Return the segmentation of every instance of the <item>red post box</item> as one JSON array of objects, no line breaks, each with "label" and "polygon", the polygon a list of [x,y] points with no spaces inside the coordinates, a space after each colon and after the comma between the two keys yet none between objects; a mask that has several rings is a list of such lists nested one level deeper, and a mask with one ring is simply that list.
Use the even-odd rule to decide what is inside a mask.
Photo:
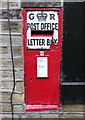
[{"label": "red post box", "polygon": [[24,58],[24,73],[25,97],[26,109],[27,111],[46,110],[59,110],[60,108],[60,67],[62,56],[62,10],[59,8],[24,8],[22,13],[23,19],[23,38]]}]

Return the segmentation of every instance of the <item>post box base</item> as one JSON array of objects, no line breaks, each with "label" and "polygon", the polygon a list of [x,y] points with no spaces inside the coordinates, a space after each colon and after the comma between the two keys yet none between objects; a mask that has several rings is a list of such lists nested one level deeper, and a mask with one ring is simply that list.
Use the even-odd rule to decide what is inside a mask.
[{"label": "post box base", "polygon": [[26,105],[26,111],[38,111],[51,110],[60,110],[60,106],[59,108],[58,105]]}]

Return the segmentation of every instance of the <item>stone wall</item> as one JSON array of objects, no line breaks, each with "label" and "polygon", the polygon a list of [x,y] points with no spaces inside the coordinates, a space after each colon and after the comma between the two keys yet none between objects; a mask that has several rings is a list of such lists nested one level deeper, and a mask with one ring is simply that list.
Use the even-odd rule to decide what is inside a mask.
[{"label": "stone wall", "polygon": [[[2,2],[2,6],[0,6],[0,22],[1,26],[0,37],[0,81],[1,83],[0,88],[0,92],[2,92],[2,100],[0,96],[0,105],[2,105],[2,110],[0,112],[2,111],[2,113],[11,112],[11,109],[10,98],[13,87],[13,78],[12,65],[11,58],[10,41],[9,34],[8,23],[7,6],[5,2]],[[23,56],[22,39],[22,23],[21,8],[19,8],[18,3],[12,2],[10,2],[9,5],[10,11],[9,9],[10,15],[10,25],[12,37],[13,46],[14,64],[15,68],[15,72],[16,84],[14,93],[13,98],[14,112],[24,112],[24,91],[23,74]]]}]

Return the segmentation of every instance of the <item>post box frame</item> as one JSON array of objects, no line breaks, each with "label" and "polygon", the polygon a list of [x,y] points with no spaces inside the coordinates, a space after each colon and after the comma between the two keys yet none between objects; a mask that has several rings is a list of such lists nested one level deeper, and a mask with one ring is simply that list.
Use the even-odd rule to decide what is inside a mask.
[{"label": "post box frame", "polygon": [[[38,11],[38,10],[43,10],[43,11],[58,11],[59,12],[59,26],[58,27],[60,28],[58,29],[58,38],[60,39],[58,40],[58,50],[61,51],[59,53],[60,54],[60,58],[59,59],[60,59],[60,62],[62,60],[62,16],[64,16],[62,15],[62,8],[23,8],[23,11],[22,11],[22,29],[24,29],[22,30],[22,38],[23,38],[23,48],[24,48],[24,59],[26,58],[27,45],[26,42],[27,42],[26,32],[27,30],[26,30],[26,24],[27,22],[26,21],[27,21],[26,15],[27,11],[30,11],[31,10],[31,11],[35,11],[35,10]],[[59,90],[59,100],[58,100],[58,104],[57,105],[26,105],[26,109],[28,111],[29,110],[30,111],[36,110],[37,111],[37,110],[60,110],[60,80],[58,80],[58,85],[59,85],[58,87],[59,87],[58,90]],[[24,75],[25,75],[26,72],[26,64],[25,64],[25,60],[24,60]],[[25,89],[25,102],[26,102],[26,93],[27,93],[26,89]],[[26,80],[24,80],[24,84],[26,88]],[[24,79],[25,79],[25,76],[24,76]],[[59,79],[60,79],[60,76],[59,76]],[[42,58],[43,56],[41,56]],[[39,57],[39,56],[38,56]],[[45,57],[45,56],[44,56]],[[47,57],[47,56],[46,57]]]}]

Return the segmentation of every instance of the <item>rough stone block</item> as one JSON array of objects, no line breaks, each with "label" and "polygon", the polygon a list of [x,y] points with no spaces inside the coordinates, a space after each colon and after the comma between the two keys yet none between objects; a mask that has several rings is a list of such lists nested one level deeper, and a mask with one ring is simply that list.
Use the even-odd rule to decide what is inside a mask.
[{"label": "rough stone block", "polygon": [[22,82],[16,82],[16,91],[18,91],[23,92],[24,90],[24,83]]},{"label": "rough stone block", "polygon": [[20,71],[19,74],[20,79],[24,79],[24,72],[22,71]]},{"label": "rough stone block", "polygon": [[[21,10],[19,9],[15,9],[17,10],[9,10],[9,13],[10,19],[21,19]],[[2,10],[2,19],[8,19],[7,10]]]},{"label": "rough stone block", "polygon": [[10,52],[10,48],[6,46],[7,47],[2,47],[2,55],[4,55],[8,54],[9,56]]},{"label": "rough stone block", "polygon": [[12,78],[13,75],[12,71],[2,71],[2,78],[7,78],[5,79],[10,78],[8,79]]},{"label": "rough stone block", "polygon": [[10,101],[10,95],[12,94],[8,93],[2,93],[2,101]]},{"label": "rough stone block", "polygon": [[8,89],[12,89],[13,87],[13,82],[2,82],[2,88]]},{"label": "rough stone block", "polygon": [[2,56],[2,48],[0,46],[0,53]]},{"label": "rough stone block", "polygon": [[[21,23],[22,25],[21,21],[17,22],[19,21],[11,21],[10,24],[11,32],[15,32],[19,33],[20,31],[20,34],[22,29],[21,28]],[[2,28],[1,26],[2,32],[8,32],[8,22],[6,21],[4,22],[2,22],[1,24]]]},{"label": "rough stone block", "polygon": [[21,58],[17,59],[15,59],[15,67],[18,68],[23,68],[23,59]]},{"label": "rough stone block", "polygon": [[2,77],[3,71],[0,71],[0,79],[2,79]]},{"label": "rough stone block", "polygon": [[[10,71],[0,71],[0,75],[1,74],[3,79],[13,79],[13,73],[10,69]],[[22,80],[23,76],[23,71],[15,71],[15,77],[16,79],[21,78]],[[20,74],[20,75],[19,76],[19,74]],[[21,74],[22,74],[22,75],[21,76]]]},{"label": "rough stone block", "polygon": [[11,59],[3,59],[2,61],[2,65],[0,66],[5,67],[10,67],[8,68],[12,67],[12,63]]},{"label": "rough stone block", "polygon": [[14,94],[13,97],[13,103],[20,104],[24,104],[24,94]]},{"label": "rough stone block", "polygon": [[15,56],[22,55],[22,47],[14,47],[13,50]]},{"label": "rough stone block", "polygon": [[[22,44],[22,36],[11,36],[12,40],[12,43],[15,44]],[[10,46],[10,40],[8,35],[4,35],[6,36],[1,37],[2,44],[9,44]]]},{"label": "rough stone block", "polygon": [[23,112],[23,108],[24,110],[23,106],[24,105],[14,105],[14,112]]},{"label": "rough stone block", "polygon": [[2,112],[11,112],[11,105],[8,103],[1,103],[2,105]]}]

